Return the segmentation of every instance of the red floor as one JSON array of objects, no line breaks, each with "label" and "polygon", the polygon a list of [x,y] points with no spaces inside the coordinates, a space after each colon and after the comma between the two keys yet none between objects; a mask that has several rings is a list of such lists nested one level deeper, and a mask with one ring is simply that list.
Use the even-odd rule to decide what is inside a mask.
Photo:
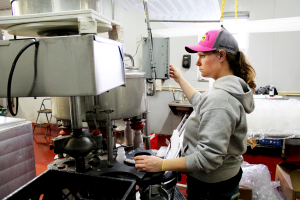
[{"label": "red floor", "polygon": [[[54,156],[55,156],[54,152],[49,149],[50,141],[57,136],[56,127],[51,127],[51,134],[48,129],[48,133],[45,139],[46,128],[37,127],[34,132],[33,137],[34,141],[35,159],[36,170],[37,176],[39,175],[47,169],[47,165],[54,160]],[[281,153],[281,148],[261,148],[257,147],[253,149],[248,148],[248,151],[243,156],[245,161],[251,164],[262,164],[266,165],[269,169],[271,175],[271,179],[273,182],[275,178],[276,166],[278,163],[282,162]],[[300,161],[300,146],[286,146],[286,161]],[[170,136],[162,135],[158,137],[158,147],[163,146],[167,146],[165,142],[166,139],[170,140]],[[184,174],[182,177],[182,181],[179,181],[179,183],[186,184],[186,177]],[[185,196],[185,193],[182,189],[182,192]]]},{"label": "red floor", "polygon": [[51,127],[51,133],[49,129],[46,137],[45,139],[46,128],[44,128],[36,127],[34,132],[33,134],[34,146],[35,160],[36,172],[37,176],[41,174],[43,172],[47,170],[47,165],[53,161],[54,161],[54,157],[55,155],[53,150],[51,151],[49,147],[52,139],[56,137],[57,136],[56,127]]}]

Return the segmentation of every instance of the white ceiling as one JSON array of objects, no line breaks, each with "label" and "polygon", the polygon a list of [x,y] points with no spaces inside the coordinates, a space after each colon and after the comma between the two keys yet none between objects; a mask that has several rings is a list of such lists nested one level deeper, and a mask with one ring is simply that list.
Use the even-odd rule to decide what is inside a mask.
[{"label": "white ceiling", "polygon": [[10,0],[0,0],[0,10],[4,10],[11,9],[11,7]]},{"label": "white ceiling", "polygon": [[[147,0],[148,4],[148,8],[149,14],[152,19],[167,20],[216,20],[220,19],[221,14],[220,13],[220,8],[218,0],[175,0]],[[135,7],[139,9],[144,12],[143,1],[139,0],[115,0],[120,6],[129,11],[131,7]],[[192,24],[172,23],[163,23],[169,27],[175,27],[188,26]]]}]

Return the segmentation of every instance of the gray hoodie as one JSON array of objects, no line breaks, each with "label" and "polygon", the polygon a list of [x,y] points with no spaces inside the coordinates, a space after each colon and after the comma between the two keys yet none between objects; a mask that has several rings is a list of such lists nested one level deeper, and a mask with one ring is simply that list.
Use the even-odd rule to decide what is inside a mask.
[{"label": "gray hoodie", "polygon": [[247,146],[247,128],[246,113],[251,113],[254,109],[254,103],[252,91],[242,78],[231,75],[219,78],[215,81],[212,88],[203,94],[197,92],[191,97],[190,101],[194,109],[194,111],[187,121],[183,144],[183,155],[185,158],[186,165],[189,171],[188,175],[207,183],[214,183],[230,179],[238,173],[243,160],[241,155],[245,153]]}]

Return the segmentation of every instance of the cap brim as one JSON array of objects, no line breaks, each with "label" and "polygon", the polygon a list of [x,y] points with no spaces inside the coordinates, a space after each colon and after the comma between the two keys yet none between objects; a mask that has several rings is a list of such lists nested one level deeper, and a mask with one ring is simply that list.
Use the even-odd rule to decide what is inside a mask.
[{"label": "cap brim", "polygon": [[185,46],[185,50],[190,53],[205,52],[209,51],[213,51],[217,49],[215,49],[199,45],[191,45],[189,46]]}]

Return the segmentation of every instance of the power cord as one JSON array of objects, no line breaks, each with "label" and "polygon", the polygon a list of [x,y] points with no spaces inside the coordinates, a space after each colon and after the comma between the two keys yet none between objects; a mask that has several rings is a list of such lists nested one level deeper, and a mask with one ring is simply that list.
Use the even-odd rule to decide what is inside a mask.
[{"label": "power cord", "polygon": [[[12,79],[15,67],[18,60],[23,53],[26,49],[33,45],[35,45],[36,50],[35,51],[35,70],[34,85],[36,81],[37,63],[37,50],[39,43],[39,41],[35,41],[33,42],[32,42],[23,47],[17,55],[12,65],[8,80],[7,91],[8,107],[10,112],[12,116],[16,116],[18,112],[18,97],[16,97],[16,113],[13,112],[11,102],[11,87]],[[29,92],[32,92],[32,88],[31,91]]]},{"label": "power cord", "polygon": [[[136,53],[135,52],[134,56],[131,57],[135,57],[138,51],[138,49],[142,42],[142,40],[136,43],[139,45],[137,46]],[[128,59],[124,61],[129,61],[131,59]]]}]

